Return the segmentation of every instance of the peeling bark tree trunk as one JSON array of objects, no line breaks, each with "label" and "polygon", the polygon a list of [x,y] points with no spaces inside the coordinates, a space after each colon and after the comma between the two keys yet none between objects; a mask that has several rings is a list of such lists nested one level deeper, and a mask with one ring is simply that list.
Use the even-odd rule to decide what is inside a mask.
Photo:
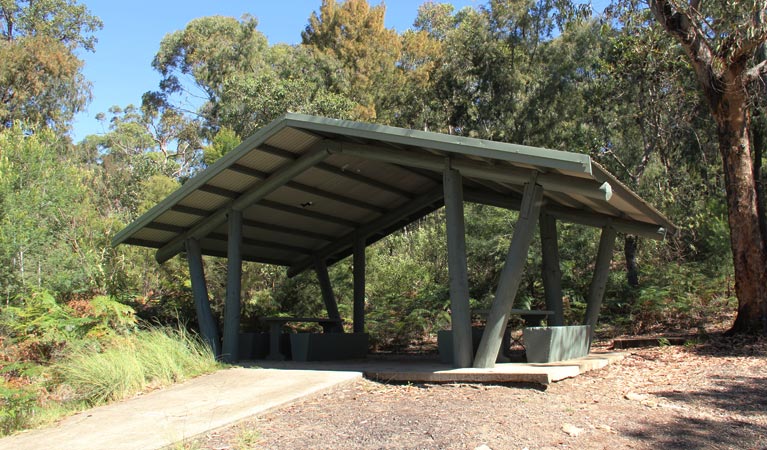
[{"label": "peeling bark tree trunk", "polygon": [[767,131],[765,121],[764,113],[761,113],[759,117],[754,117],[752,123],[753,140],[752,138],[754,161],[754,177],[756,190],[760,229],[763,237],[767,240],[767,222],[765,198],[765,193],[762,171],[762,161],[766,140],[765,132]]},{"label": "peeling bark tree trunk", "polygon": [[751,120],[747,85],[760,77],[767,67],[763,62],[749,69],[748,64],[759,46],[767,40],[767,32],[762,25],[763,8],[757,12],[750,35],[735,35],[735,40],[722,40],[719,48],[709,45],[705,27],[699,20],[706,15],[698,10],[702,6],[700,0],[692,0],[682,9],[674,2],[667,0],[650,0],[650,7],[658,22],[681,43],[687,55],[716,122],[720,153],[723,165],[735,278],[735,288],[738,301],[738,315],[729,333],[761,332],[767,335],[767,255],[764,236],[760,226],[758,198],[751,152],[750,130]]},{"label": "peeling bark tree trunk", "polygon": [[714,103],[720,153],[722,158],[727,198],[729,224],[735,275],[735,288],[738,301],[738,315],[730,332],[750,332],[767,330],[767,257],[760,225],[757,193],[751,154],[751,144],[748,132],[750,123],[750,114],[743,89],[733,92],[726,88],[718,102]]}]

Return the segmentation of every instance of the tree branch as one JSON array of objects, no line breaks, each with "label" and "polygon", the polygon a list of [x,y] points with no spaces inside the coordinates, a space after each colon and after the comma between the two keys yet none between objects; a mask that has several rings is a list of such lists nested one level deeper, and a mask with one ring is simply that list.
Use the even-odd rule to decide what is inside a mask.
[{"label": "tree branch", "polygon": [[767,76],[767,59],[762,61],[746,71],[743,77],[745,83],[749,84],[759,79],[764,76]]},{"label": "tree branch", "polygon": [[745,39],[741,41],[740,46],[737,47],[733,44],[737,43],[738,36],[732,36],[727,39],[727,44],[724,45],[720,57],[725,58],[729,62],[734,62],[742,58],[750,58],[759,46],[763,44],[767,39],[767,27],[755,35],[753,39],[745,40]]},{"label": "tree branch", "polygon": [[689,5],[691,10],[698,12],[699,11],[700,3],[701,3],[700,0],[690,0]]},{"label": "tree branch", "polygon": [[650,0],[649,4],[652,12],[656,19],[665,30],[678,39],[688,56],[699,81],[705,91],[711,92],[715,90],[713,82],[714,53],[705,38],[703,31],[697,24],[693,23],[692,18],[688,15],[672,9],[672,4],[667,0]]}]

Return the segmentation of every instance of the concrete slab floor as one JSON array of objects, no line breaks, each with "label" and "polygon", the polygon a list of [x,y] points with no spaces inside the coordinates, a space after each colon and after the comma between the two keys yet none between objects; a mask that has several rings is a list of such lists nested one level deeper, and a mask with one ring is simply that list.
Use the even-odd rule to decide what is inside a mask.
[{"label": "concrete slab floor", "polygon": [[257,366],[285,370],[361,371],[366,378],[386,382],[453,382],[476,383],[536,383],[545,385],[589,371],[601,368],[613,362],[623,359],[624,354],[619,352],[592,352],[589,356],[561,362],[539,364],[517,363],[498,363],[493,369],[481,369],[469,368],[455,369],[432,358],[405,357],[401,358],[372,356],[364,360],[313,362],[281,361],[270,361],[260,360],[251,362]]}]

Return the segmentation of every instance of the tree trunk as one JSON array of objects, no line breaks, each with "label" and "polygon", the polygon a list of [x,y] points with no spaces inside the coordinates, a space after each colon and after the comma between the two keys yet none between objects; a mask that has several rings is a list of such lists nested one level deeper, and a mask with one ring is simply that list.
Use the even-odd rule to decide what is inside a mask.
[{"label": "tree trunk", "polygon": [[765,189],[762,172],[762,163],[765,145],[767,144],[767,122],[764,116],[764,112],[760,111],[759,116],[753,118],[751,129],[753,136],[752,145],[753,143],[753,158],[754,162],[753,173],[755,183],[757,199],[758,213],[760,229],[763,237],[767,238],[767,218],[765,193]]},{"label": "tree trunk", "polygon": [[738,315],[729,333],[756,332],[767,332],[767,257],[759,222],[758,205],[751,154],[751,145],[749,134],[750,115],[744,92],[734,92],[728,89],[723,92],[716,105],[715,113],[720,151],[722,157],[728,208],[728,213],[735,277],[735,288],[738,301]]},{"label": "tree trunk", "polygon": [[[660,24],[679,40],[688,56],[717,124],[717,132],[725,179],[732,253],[734,262],[735,286],[738,303],[738,315],[729,333],[760,332],[767,334],[767,252],[764,247],[767,236],[763,235],[760,226],[757,190],[751,156],[749,96],[747,86],[754,74],[749,71],[764,69],[757,66],[748,70],[748,65],[755,53],[756,46],[764,44],[765,37],[760,25],[753,35],[722,39],[723,48],[713,48],[704,38],[708,33],[708,22],[702,22],[702,17],[708,17],[697,10],[701,2],[689,2],[696,7],[681,10],[676,3],[669,0],[650,0],[649,4],[652,12]],[[757,24],[763,19],[764,10],[760,9],[756,17]]]},{"label": "tree trunk", "polygon": [[626,235],[624,243],[624,252],[626,264],[626,278],[628,285],[633,288],[639,286],[639,276],[637,259],[638,237],[633,235]]},{"label": "tree trunk", "polygon": [[[762,166],[764,150],[767,143],[767,121],[765,107],[757,105],[753,110],[755,114],[753,114],[751,128],[753,134],[754,166],[754,176],[756,188],[759,223],[763,241],[767,246],[767,217],[764,180]],[[767,44],[763,43],[758,49],[756,55],[756,60],[759,61],[767,60]],[[762,87],[759,88],[758,92],[763,93],[763,87],[767,82],[767,76],[762,75],[758,81]],[[760,21],[762,16],[758,16]]]}]

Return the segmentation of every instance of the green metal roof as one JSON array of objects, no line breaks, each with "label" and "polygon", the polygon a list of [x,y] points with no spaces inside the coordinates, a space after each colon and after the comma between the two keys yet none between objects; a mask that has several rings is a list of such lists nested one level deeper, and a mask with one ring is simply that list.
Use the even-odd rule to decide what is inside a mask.
[{"label": "green metal roof", "polygon": [[157,258],[161,263],[183,250],[184,241],[191,236],[199,240],[204,254],[224,256],[226,252],[226,214],[231,208],[244,211],[243,252],[244,259],[288,266],[292,275],[309,267],[315,258],[326,258],[332,263],[349,254],[354,238],[364,236],[369,244],[442,206],[442,172],[448,165],[464,174],[465,200],[517,209],[523,186],[532,177],[544,187],[545,211],[563,220],[595,226],[611,223],[618,230],[661,239],[674,225],[591,159],[589,155],[392,127],[289,113],[267,125],[118,233],[111,243],[116,246],[123,243],[158,248]]}]

